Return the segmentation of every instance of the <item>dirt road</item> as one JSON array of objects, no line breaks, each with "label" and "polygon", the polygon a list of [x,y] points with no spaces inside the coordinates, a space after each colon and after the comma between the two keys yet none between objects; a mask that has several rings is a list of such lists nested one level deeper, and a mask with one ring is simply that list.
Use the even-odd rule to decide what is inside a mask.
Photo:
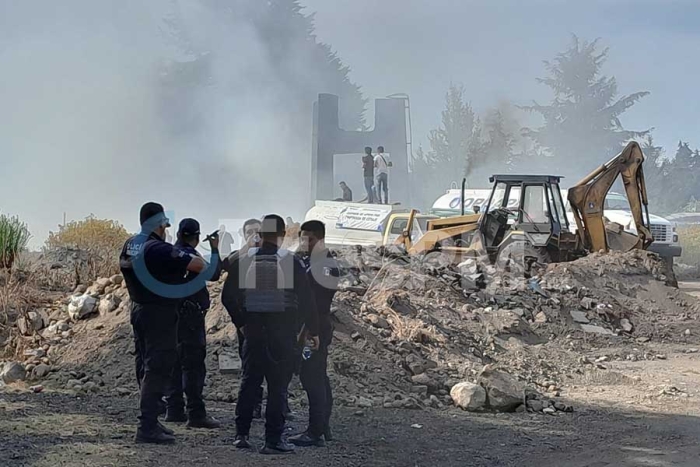
[{"label": "dirt road", "polygon": [[[606,370],[586,371],[563,389],[563,397],[575,405],[576,413],[553,416],[538,414],[470,414],[454,408],[439,410],[338,409],[334,418],[336,441],[325,448],[301,450],[293,456],[271,460],[257,454],[237,451],[231,447],[233,436],[233,404],[221,404],[212,406],[213,412],[227,427],[214,433],[177,427],[179,442],[175,447],[147,447],[133,444],[136,399],[95,396],[83,399],[59,393],[0,392],[0,465],[41,467],[74,466],[227,466],[243,463],[253,466],[273,465],[336,466],[588,466],[700,466],[700,355],[690,348],[658,346],[650,349],[666,358],[643,362],[611,361]],[[263,423],[256,423],[253,434],[259,444]],[[293,422],[290,431],[303,429],[303,422]]]}]

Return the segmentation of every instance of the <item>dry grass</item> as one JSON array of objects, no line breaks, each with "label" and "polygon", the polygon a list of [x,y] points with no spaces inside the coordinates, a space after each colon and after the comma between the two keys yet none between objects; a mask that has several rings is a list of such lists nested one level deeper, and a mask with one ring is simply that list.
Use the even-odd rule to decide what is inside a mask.
[{"label": "dry grass", "polygon": [[388,321],[393,330],[393,334],[400,340],[425,344],[443,344],[447,342],[446,337],[439,332],[435,326],[431,325],[427,325],[421,320],[403,316],[387,307],[389,315]]},{"label": "dry grass", "polygon": [[[83,220],[71,222],[60,227],[59,231],[50,233],[45,245],[45,252],[63,257],[72,265],[70,274],[74,274],[76,284],[81,283],[89,283],[101,277],[109,277],[119,272],[118,254],[121,248],[130,235],[122,225],[116,221],[89,216]],[[58,279],[65,282],[65,278]]]}]

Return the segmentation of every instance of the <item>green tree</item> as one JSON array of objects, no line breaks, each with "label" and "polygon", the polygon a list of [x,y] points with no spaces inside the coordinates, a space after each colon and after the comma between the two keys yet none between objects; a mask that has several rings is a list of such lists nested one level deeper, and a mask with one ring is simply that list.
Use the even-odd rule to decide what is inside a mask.
[{"label": "green tree", "polygon": [[577,179],[586,174],[591,168],[617,154],[629,140],[646,136],[650,131],[632,131],[624,129],[619,117],[649,92],[639,92],[619,97],[616,79],[602,74],[602,69],[608,57],[608,47],[600,50],[598,39],[591,42],[573,36],[572,43],[566,51],[557,55],[554,60],[544,62],[550,76],[537,80],[550,88],[554,95],[553,100],[547,105],[534,104],[523,108],[539,114],[545,123],[539,129],[525,129],[525,134],[534,140],[538,147],[545,150],[547,156],[551,158],[548,166],[554,167],[563,174]]},{"label": "green tree", "polygon": [[437,129],[431,130],[428,136],[429,150],[425,152],[420,146],[413,161],[413,171],[415,178],[414,186],[418,191],[417,195],[419,200],[426,205],[430,203],[454,183],[459,184],[464,176],[468,175],[472,168],[472,164],[480,151],[479,145],[480,124],[470,104],[465,100],[463,87],[451,84],[445,96],[445,108],[442,112],[441,124]]}]

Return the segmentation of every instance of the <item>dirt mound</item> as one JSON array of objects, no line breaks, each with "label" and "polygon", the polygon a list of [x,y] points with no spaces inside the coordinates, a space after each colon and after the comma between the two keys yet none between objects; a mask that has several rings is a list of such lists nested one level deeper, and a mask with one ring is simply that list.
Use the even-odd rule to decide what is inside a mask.
[{"label": "dirt mound", "polygon": [[[612,345],[639,345],[647,340],[685,342],[700,334],[696,324],[700,308],[696,301],[670,286],[674,277],[657,255],[640,251],[623,254],[595,254],[577,261],[543,267],[538,276],[531,278],[488,270],[482,288],[455,286],[455,277],[443,271],[429,274],[399,258],[387,258],[373,250],[346,249],[338,254],[348,273],[332,307],[335,335],[330,358],[330,370],[338,404],[364,407],[377,406],[410,408],[437,407],[453,404],[448,391],[462,381],[476,382],[485,365],[502,370],[535,388],[555,394],[569,378],[591,366],[604,369],[604,362],[595,362],[585,357]],[[109,391],[127,395],[136,391],[133,363],[133,344],[128,314],[128,300],[125,288],[117,278],[99,281],[85,291],[99,300],[95,311],[76,323],[69,320],[66,311],[69,298],[59,303],[61,310],[36,343],[47,351],[41,359],[31,354],[25,363],[35,367],[48,360],[52,370],[44,380],[46,386],[73,391]],[[239,380],[236,369],[237,351],[234,328],[220,302],[221,282],[210,286],[214,304],[207,317],[208,353],[207,398],[235,402]],[[299,390],[292,391],[300,402],[304,400]]]}]

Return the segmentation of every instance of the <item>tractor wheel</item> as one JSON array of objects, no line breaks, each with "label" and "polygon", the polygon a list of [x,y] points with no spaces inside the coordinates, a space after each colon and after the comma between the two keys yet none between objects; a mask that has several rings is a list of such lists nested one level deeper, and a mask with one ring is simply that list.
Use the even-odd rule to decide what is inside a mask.
[{"label": "tractor wheel", "polygon": [[496,267],[509,272],[516,273],[528,274],[533,263],[546,264],[550,262],[550,257],[544,247],[535,247],[523,241],[514,241],[500,247],[496,259]]}]

